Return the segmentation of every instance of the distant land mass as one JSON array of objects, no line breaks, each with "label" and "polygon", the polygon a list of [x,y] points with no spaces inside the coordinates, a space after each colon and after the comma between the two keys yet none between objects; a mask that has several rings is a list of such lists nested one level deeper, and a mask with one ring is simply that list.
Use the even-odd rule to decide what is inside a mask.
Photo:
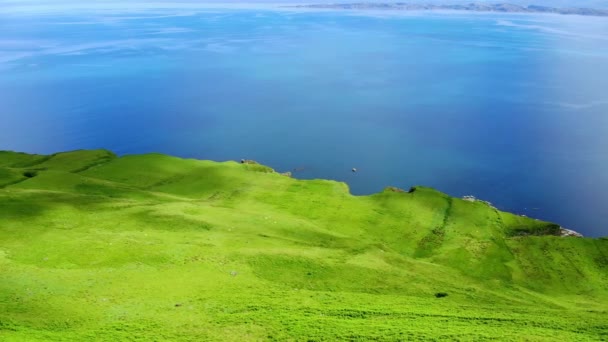
[{"label": "distant land mass", "polygon": [[391,10],[414,11],[439,10],[452,10],[463,11],[486,12],[517,13],[550,13],[568,15],[603,16],[608,16],[608,10],[587,8],[560,8],[537,5],[520,5],[504,3],[491,4],[481,3],[457,4],[436,4],[414,3],[369,3],[363,2],[361,3],[345,3],[323,4],[314,4],[290,6],[300,8],[333,9],[358,10],[372,9],[373,10]]}]

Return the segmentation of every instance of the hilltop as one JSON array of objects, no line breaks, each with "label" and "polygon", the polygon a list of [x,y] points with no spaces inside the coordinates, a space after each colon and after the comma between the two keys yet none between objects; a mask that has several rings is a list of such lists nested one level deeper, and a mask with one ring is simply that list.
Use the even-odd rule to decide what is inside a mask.
[{"label": "hilltop", "polygon": [[389,187],[383,192],[367,196],[352,196],[346,184],[327,180],[297,180],[254,162],[219,162],[184,159],[158,154],[119,156],[104,150],[82,150],[46,156],[0,151],[0,339],[7,341],[102,340],[373,340],[470,339],[535,340],[600,340],[608,338],[608,240],[560,236],[559,225],[503,212],[482,201],[453,198],[434,189],[418,186],[405,190]]}]

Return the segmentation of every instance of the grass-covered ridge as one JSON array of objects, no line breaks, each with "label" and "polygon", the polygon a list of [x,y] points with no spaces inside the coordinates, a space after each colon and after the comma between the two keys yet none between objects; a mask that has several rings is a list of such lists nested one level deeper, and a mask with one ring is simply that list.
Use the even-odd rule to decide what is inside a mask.
[{"label": "grass-covered ridge", "polygon": [[298,180],[275,173],[259,164],[189,160],[157,154],[118,157],[106,150],[69,152],[45,156],[0,151],[0,341],[91,340],[334,340],[499,339],[508,340],[597,340],[608,339],[608,240],[552,236],[556,225],[503,212],[484,203],[461,200],[422,186],[405,192],[394,188],[369,196],[352,196],[344,183],[322,180]]}]

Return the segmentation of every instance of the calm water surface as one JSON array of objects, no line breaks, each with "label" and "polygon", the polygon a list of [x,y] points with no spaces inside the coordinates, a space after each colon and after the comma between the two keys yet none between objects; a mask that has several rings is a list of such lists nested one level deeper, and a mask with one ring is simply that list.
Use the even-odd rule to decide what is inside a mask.
[{"label": "calm water surface", "polygon": [[478,14],[409,14],[289,11],[262,9],[235,10],[184,8],[169,9],[77,11],[46,13],[0,11],[0,149],[45,153],[84,148],[108,148],[120,154],[159,152],[185,157],[221,160],[251,158],[282,171],[302,169],[294,174],[299,178],[329,178],[348,182],[354,194],[374,193],[389,185],[404,187],[423,183],[455,196],[472,195],[491,201],[501,209],[557,222],[591,236],[608,235],[608,56],[608,19],[587,17]]}]

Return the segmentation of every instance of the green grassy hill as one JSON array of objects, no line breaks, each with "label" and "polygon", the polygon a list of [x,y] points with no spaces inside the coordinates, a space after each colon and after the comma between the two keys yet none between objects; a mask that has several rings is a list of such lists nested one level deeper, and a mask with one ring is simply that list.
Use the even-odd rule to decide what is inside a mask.
[{"label": "green grassy hill", "polygon": [[[459,200],[427,187],[415,187],[407,191],[391,188],[371,196],[352,196],[344,183],[322,180],[295,180],[256,163],[217,162],[181,159],[158,154],[118,157],[105,150],[61,153],[45,156],[0,151],[0,341],[71,341],[78,340],[133,341],[354,340],[548,340],[608,340],[608,240],[557,236],[560,226],[499,211],[484,202]],[[436,299],[437,292],[448,296]]]}]

